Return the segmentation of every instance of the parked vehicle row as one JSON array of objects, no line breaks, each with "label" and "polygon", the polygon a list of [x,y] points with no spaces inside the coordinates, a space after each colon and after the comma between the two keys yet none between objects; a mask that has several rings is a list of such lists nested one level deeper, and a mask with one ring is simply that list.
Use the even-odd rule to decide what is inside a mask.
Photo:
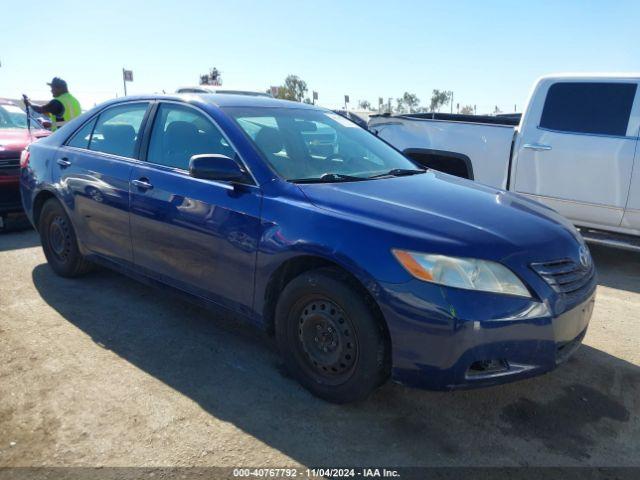
[{"label": "parked vehicle row", "polygon": [[5,218],[9,215],[21,212],[22,208],[19,190],[19,161],[20,155],[27,145],[33,141],[46,136],[50,133],[39,124],[33,121],[31,131],[27,127],[27,115],[20,107],[13,102],[5,100],[0,100],[0,229],[4,224]]},{"label": "parked vehicle row", "polygon": [[594,304],[596,274],[588,250],[578,232],[567,220],[541,204],[502,190],[420,167],[383,141],[340,115],[317,107],[254,95],[126,96],[99,106],[29,147],[21,159],[21,189],[24,208],[39,233],[48,262],[57,274],[72,278],[88,270],[93,263],[105,265],[149,283],[167,285],[208,306],[224,308],[274,334],[288,370],[311,392],[334,403],[361,400],[389,377],[409,385],[437,389],[469,388],[511,381],[547,372],[561,363],[581,344]]},{"label": "parked vehicle row", "polygon": [[539,80],[533,90],[521,121],[495,117],[419,114],[373,117],[369,124],[372,131],[423,165],[496,187],[513,191],[548,205],[581,227],[584,236],[589,240],[640,250],[640,153],[637,148],[640,129],[640,75],[565,75],[545,77]]}]

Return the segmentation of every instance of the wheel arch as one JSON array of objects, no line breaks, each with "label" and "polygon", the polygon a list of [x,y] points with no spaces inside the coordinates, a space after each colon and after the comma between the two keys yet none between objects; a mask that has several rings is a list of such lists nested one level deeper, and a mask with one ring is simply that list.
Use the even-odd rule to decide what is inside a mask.
[{"label": "wheel arch", "polygon": [[39,223],[40,217],[41,212],[44,205],[49,199],[53,198],[57,200],[64,208],[64,204],[58,197],[55,193],[48,189],[44,189],[38,192],[34,198],[32,206],[32,211],[33,225],[37,232]]},{"label": "wheel arch", "polygon": [[349,268],[331,259],[315,254],[301,254],[284,260],[271,274],[264,290],[262,314],[265,327],[270,336],[275,332],[275,312],[279,294],[290,281],[305,272],[323,268],[330,269],[336,272],[340,279],[344,281],[362,295],[378,322],[383,333],[388,350],[389,359],[391,356],[391,339],[387,323],[373,292],[376,288],[375,282],[362,272],[355,273]]}]

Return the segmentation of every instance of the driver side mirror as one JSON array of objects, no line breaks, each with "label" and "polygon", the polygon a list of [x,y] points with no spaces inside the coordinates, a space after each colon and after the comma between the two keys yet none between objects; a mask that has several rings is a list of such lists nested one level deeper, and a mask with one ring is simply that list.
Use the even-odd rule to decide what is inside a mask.
[{"label": "driver side mirror", "polygon": [[189,173],[191,177],[202,179],[223,181],[232,182],[237,182],[246,179],[246,172],[238,161],[227,156],[219,154],[200,154],[191,156],[189,163]]}]

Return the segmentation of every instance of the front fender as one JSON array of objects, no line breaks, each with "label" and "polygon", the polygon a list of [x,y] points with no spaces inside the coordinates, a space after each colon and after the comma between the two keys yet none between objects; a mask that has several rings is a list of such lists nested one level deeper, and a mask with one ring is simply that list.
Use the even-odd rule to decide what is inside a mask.
[{"label": "front fender", "polygon": [[355,222],[319,208],[310,203],[302,193],[296,194],[297,187],[292,187],[289,195],[265,196],[263,200],[263,214],[256,263],[254,313],[258,318],[262,317],[265,306],[269,283],[276,271],[287,261],[300,257],[311,257],[335,264],[349,273],[361,283],[376,301],[382,301],[383,292],[380,286],[382,280],[401,283],[408,280],[408,276],[394,258],[388,246],[393,244],[394,233],[385,231],[378,227]]}]

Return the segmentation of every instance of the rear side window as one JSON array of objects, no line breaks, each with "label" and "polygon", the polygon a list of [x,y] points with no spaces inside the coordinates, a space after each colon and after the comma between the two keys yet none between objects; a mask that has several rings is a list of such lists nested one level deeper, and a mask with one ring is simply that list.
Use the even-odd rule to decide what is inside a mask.
[{"label": "rear side window", "polygon": [[89,150],[96,151],[125,157],[134,158],[135,152],[136,144],[141,133],[141,126],[149,103],[137,103],[135,104],[126,104],[111,108],[103,112],[99,116],[89,143]]},{"label": "rear side window", "polygon": [[599,134],[622,136],[626,135],[631,110],[637,87],[635,83],[578,83],[556,83],[549,88],[540,123],[540,127],[559,131],[574,133]]}]

